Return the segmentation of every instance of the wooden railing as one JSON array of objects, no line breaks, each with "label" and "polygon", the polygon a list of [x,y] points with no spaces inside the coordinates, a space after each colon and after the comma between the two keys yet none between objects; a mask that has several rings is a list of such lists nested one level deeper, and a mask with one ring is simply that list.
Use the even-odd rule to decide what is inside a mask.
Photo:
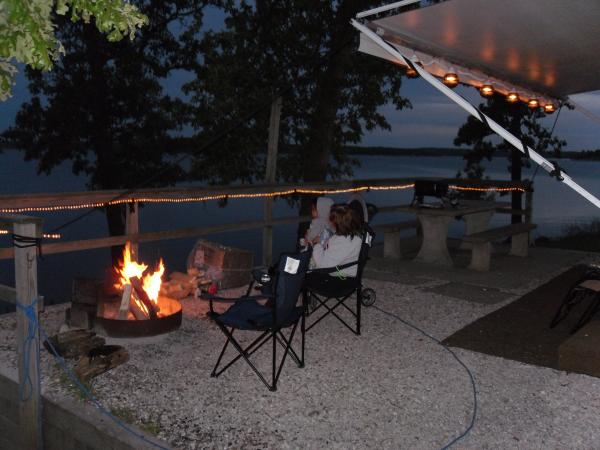
[{"label": "wooden railing", "polygon": [[[272,218],[272,208],[266,208],[265,217],[261,220],[244,221],[226,224],[192,227],[140,233],[138,207],[139,203],[160,202],[182,203],[208,197],[250,198],[268,194],[293,191],[300,188],[297,184],[259,184],[255,185],[186,187],[145,189],[133,192],[123,190],[28,194],[12,195],[0,195],[0,211],[25,209],[32,212],[57,210],[76,207],[86,204],[96,204],[100,205],[113,201],[125,202],[130,206],[126,208],[126,235],[103,237],[63,242],[53,242],[45,241],[42,248],[44,254],[52,254],[87,250],[121,245],[128,241],[132,242],[132,250],[135,256],[138,243],[207,235],[222,232],[247,230],[264,228],[263,239],[272,239],[271,227],[307,221],[309,217],[294,217]],[[302,184],[302,191],[322,191],[351,189],[366,186],[376,189],[388,186],[401,186],[413,184],[416,178],[395,178],[391,179],[371,179],[336,181]],[[511,209],[505,204],[498,204],[497,213],[524,215],[526,223],[531,221],[532,207],[532,193],[528,182],[492,181],[478,181],[447,179],[448,183],[468,187],[479,187],[494,186],[500,188],[521,188],[527,190],[525,208],[517,211]],[[14,247],[0,248],[0,259],[8,259],[14,256]],[[393,212],[397,206],[380,207],[380,213]],[[273,244],[265,241],[262,248],[271,249]]]}]

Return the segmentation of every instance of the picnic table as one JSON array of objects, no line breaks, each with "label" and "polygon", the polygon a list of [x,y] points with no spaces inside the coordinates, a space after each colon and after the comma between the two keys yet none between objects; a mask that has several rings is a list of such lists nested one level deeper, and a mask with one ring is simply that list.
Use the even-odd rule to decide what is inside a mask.
[{"label": "picnic table", "polygon": [[[489,201],[463,201],[455,207],[449,206],[423,206],[406,205],[399,207],[398,211],[415,214],[420,222],[423,235],[422,244],[415,261],[446,266],[452,266],[453,262],[448,250],[447,239],[449,225],[456,219],[463,218],[466,224],[466,235],[470,235],[487,229],[491,218],[496,208],[496,203]],[[469,244],[464,243],[462,248],[468,248]]]}]

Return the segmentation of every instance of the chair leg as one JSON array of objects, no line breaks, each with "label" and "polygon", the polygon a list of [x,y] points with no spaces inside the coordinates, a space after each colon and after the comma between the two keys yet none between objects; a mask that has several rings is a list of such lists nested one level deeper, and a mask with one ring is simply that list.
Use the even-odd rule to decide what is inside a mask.
[{"label": "chair leg", "polygon": [[272,331],[272,383],[270,388],[268,388],[272,391],[276,391],[276,382],[277,384],[276,375],[276,352],[277,344],[276,335],[276,331]]},{"label": "chair leg", "polygon": [[356,335],[361,335],[361,313],[362,297],[361,299],[362,293],[362,287],[358,287],[357,290],[356,297],[357,301],[356,308]]},{"label": "chair leg", "polygon": [[[212,371],[210,376],[212,377],[216,377],[218,376],[217,371],[217,369],[222,359],[229,344],[230,340],[229,335],[226,337],[228,337],[224,345],[215,365]],[[231,336],[233,336],[233,330],[234,332],[233,328],[230,332]]]},{"label": "chair leg", "polygon": [[305,344],[306,322],[306,316],[304,313],[301,318],[301,358],[299,367],[301,367],[301,368],[305,366]]}]

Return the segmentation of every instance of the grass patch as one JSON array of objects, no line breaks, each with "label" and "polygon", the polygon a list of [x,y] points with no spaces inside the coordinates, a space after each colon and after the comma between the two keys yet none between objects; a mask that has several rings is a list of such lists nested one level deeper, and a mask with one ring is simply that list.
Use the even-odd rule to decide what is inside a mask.
[{"label": "grass patch", "polygon": [[590,223],[584,224],[573,224],[565,227],[561,236],[551,238],[542,236],[536,239],[535,243],[539,246],[565,249],[600,253],[600,219],[593,219]]},{"label": "grass patch", "polygon": [[[83,402],[84,401],[89,400],[85,393],[81,390],[63,370],[62,366],[55,364],[60,373],[59,378],[59,383],[70,393],[78,400]],[[86,382],[79,380],[82,386],[90,393],[95,396],[91,382]]]},{"label": "grass patch", "polygon": [[125,407],[117,407],[110,410],[111,414],[128,424],[133,425],[148,433],[153,435],[157,435],[161,432],[161,428],[159,424],[151,421],[138,421],[136,417],[135,410]]}]

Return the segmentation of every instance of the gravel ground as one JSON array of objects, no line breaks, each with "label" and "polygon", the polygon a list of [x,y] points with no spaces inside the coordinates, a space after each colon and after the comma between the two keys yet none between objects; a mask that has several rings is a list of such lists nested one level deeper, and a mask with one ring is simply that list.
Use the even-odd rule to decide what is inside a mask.
[{"label": "gravel ground", "polygon": [[[292,448],[315,449],[325,448],[428,449],[441,448],[464,431],[470,422],[473,406],[472,389],[467,373],[447,351],[429,339],[375,308],[363,308],[363,335],[357,338],[331,317],[310,331],[307,337],[306,368],[298,369],[290,359],[283,371],[277,393],[268,391],[244,363],[239,362],[219,378],[210,378],[209,373],[224,341],[221,332],[202,316],[203,308],[191,299],[184,301],[184,319],[181,329],[168,335],[138,340],[118,340],[132,354],[129,362],[95,379],[92,387],[99,399],[109,408],[130,412],[129,420],[160,429],[159,436],[179,449],[222,448]],[[538,367],[459,349],[453,350],[472,371],[477,383],[478,407],[475,425],[471,432],[453,447],[466,449],[505,448],[531,449],[552,448],[600,449],[600,379]],[[435,285],[435,281],[415,286],[384,281],[366,280],[365,285],[378,291],[377,307],[398,315],[423,329],[440,340],[478,318],[516,299],[516,295],[500,303],[489,305],[447,297],[425,290]],[[16,362],[14,335],[15,319],[13,314],[0,317],[0,364],[14,368]],[[43,357],[43,389],[46,395],[56,398],[73,395],[46,353]],[[51,333],[58,331],[66,305],[48,307],[42,318],[42,325]],[[269,358],[257,356],[259,365],[266,368]]]}]

